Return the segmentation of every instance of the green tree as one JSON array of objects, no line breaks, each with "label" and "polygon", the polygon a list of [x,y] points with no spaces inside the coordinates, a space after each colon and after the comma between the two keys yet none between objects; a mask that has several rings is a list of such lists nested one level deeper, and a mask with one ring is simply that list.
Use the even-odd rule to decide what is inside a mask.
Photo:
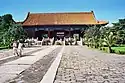
[{"label": "green tree", "polygon": [[111,52],[112,52],[112,51],[111,47],[114,46],[122,44],[125,44],[125,19],[118,19],[120,20],[116,23],[113,23],[114,26],[112,27],[96,27],[98,26],[89,27],[85,32],[84,37],[85,43],[89,46],[94,47],[92,46],[96,47],[99,47],[100,50],[105,44],[108,48],[108,51]]},{"label": "green tree", "polygon": [[25,31],[24,30],[21,25],[17,24],[16,23],[13,19],[11,14],[7,14],[5,15],[0,17],[0,41],[1,43],[6,45],[9,46],[10,44],[10,42],[11,44],[13,40],[25,39],[27,35]]},{"label": "green tree", "polygon": [[101,36],[100,31],[102,27],[97,26],[94,26],[90,27],[85,31],[84,38],[86,44],[89,44],[87,45],[93,47],[98,48],[99,44],[99,42],[98,44],[99,40],[100,36]]},{"label": "green tree", "polygon": [[113,26],[115,29],[117,33],[117,44],[121,45],[119,44],[125,44],[125,19],[118,19],[120,20],[116,23],[111,23],[115,26]]},{"label": "green tree", "polygon": [[109,53],[113,51],[112,50],[111,47],[116,44],[117,38],[117,34],[115,33],[117,33],[114,27],[105,27],[104,29],[103,27],[101,34],[102,34],[103,42],[106,43],[107,47],[108,45],[108,51]]}]

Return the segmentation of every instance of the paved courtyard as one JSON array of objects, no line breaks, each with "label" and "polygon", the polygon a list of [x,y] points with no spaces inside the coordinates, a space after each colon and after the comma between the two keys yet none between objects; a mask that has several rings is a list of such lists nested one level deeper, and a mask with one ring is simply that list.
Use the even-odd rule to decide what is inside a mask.
[{"label": "paved courtyard", "polygon": [[89,49],[86,47],[74,46],[72,47],[65,47],[65,48],[60,65],[58,69],[56,77],[54,83],[125,83],[125,56],[121,55],[111,54],[104,53],[96,50]]},{"label": "paved courtyard", "polygon": [[[48,77],[51,78],[49,77],[53,74],[55,78],[50,82],[49,83],[94,83],[125,83],[125,57],[124,55],[110,54],[99,51],[95,49],[91,49],[86,47],[87,46],[42,46],[44,47],[29,48],[25,49],[25,56],[16,58],[13,57],[11,60],[8,58],[6,58],[12,56],[11,55],[11,52],[9,52],[10,54],[9,56],[7,55],[0,60],[0,83],[41,83],[41,79],[42,81],[45,77],[47,73],[50,73]],[[59,57],[60,55],[61,59],[60,61],[56,61],[59,63],[59,67],[57,64],[53,64],[56,60],[60,60],[56,57]],[[53,65],[57,66],[57,69],[51,70],[50,69]],[[61,55],[58,54],[61,52],[62,48],[64,48]],[[3,51],[3,53],[4,55],[6,51]],[[55,74],[52,72],[56,71],[56,73]],[[50,72],[47,71],[49,71],[50,70]]]}]

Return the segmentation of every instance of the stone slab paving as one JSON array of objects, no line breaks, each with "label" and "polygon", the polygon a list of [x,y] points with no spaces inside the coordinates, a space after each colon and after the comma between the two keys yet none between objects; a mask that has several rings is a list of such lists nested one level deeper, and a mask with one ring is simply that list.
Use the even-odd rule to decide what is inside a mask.
[{"label": "stone slab paving", "polygon": [[[12,50],[10,48],[11,51],[8,51],[9,55],[6,55],[6,51],[8,50],[4,51],[6,50],[3,50],[3,54],[5,54],[5,56],[4,57],[0,59],[0,65],[5,63],[21,58],[18,56],[13,55]],[[41,46],[43,47],[39,46],[40,47],[36,46],[38,47],[25,48],[24,48],[22,57],[28,56],[32,55],[31,54],[44,49],[48,47],[49,46]],[[11,54],[12,54],[12,55],[11,56]]]},{"label": "stone slab paving", "polygon": [[125,83],[125,57],[124,55],[110,54],[104,53],[100,51],[92,49],[87,49],[89,48],[82,46],[84,47],[78,46],[66,46],[62,57],[61,62],[56,75],[54,83]]},{"label": "stone slab paving", "polygon": [[[13,54],[13,50],[11,49],[3,49],[5,50],[0,50],[0,60],[6,59],[7,58],[15,56]],[[28,53],[32,51],[34,51],[40,49],[42,48],[40,47],[44,48],[48,46],[36,46],[34,47],[24,48],[23,53],[24,54]]]},{"label": "stone slab paving", "polygon": [[40,82],[41,83],[53,83],[56,73],[60,63],[62,56],[62,54],[64,50],[64,45],[61,50],[58,54],[56,58],[55,59],[46,73],[43,78]]},{"label": "stone slab paving", "polygon": [[30,65],[34,63],[38,60],[42,58],[44,56],[51,52],[53,50],[57,48],[56,46],[51,46],[53,47],[49,47],[45,49],[34,53],[30,56],[28,56],[22,57],[16,60],[3,64],[0,66],[0,83],[3,83],[11,78],[11,79],[15,77],[21,73],[21,72],[30,67]]},{"label": "stone slab paving", "polygon": [[[63,47],[58,47],[51,52],[45,56],[44,57],[33,64],[27,69],[20,73],[16,78],[12,79],[5,83],[39,83],[48,70],[52,63],[55,62],[55,59],[60,52],[60,51],[62,48]],[[51,83],[49,82],[44,82],[47,83]]]}]

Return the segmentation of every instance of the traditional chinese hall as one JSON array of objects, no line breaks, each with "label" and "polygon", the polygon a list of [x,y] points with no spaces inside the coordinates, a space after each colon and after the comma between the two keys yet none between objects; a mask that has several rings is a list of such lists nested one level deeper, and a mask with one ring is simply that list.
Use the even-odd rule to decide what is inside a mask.
[{"label": "traditional chinese hall", "polygon": [[22,24],[24,29],[25,29],[28,34],[28,37],[31,38],[39,38],[37,39],[42,40],[43,37],[46,37],[60,39],[66,37],[66,38],[69,37],[74,37],[74,35],[77,35],[79,37],[83,37],[83,36],[85,29],[86,29],[90,26],[94,26],[95,25],[99,26],[103,26],[109,23],[107,21],[103,21],[97,20],[95,16],[93,11],[89,11],[91,12],[72,12],[56,13],[31,13],[29,12],[26,18],[23,22]]}]

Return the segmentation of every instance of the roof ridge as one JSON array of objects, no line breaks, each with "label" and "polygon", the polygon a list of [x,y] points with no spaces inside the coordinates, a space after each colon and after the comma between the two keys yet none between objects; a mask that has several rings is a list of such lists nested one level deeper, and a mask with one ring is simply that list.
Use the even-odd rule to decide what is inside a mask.
[{"label": "roof ridge", "polygon": [[94,12],[91,11],[89,12],[58,12],[48,13],[50,12],[46,13],[31,13],[30,11],[30,14],[92,14]]}]

